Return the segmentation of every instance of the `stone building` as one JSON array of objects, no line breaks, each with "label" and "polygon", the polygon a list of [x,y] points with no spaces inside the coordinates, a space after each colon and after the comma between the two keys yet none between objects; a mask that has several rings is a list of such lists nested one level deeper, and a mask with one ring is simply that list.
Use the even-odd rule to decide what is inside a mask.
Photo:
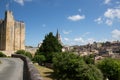
[{"label": "stone building", "polygon": [[16,21],[15,20],[13,15],[11,11],[7,11],[5,12],[5,16],[4,20],[0,20],[0,50],[7,51],[14,51],[22,49],[24,50],[25,48],[25,43],[24,45],[25,39],[25,26],[24,22]]},{"label": "stone building", "polygon": [[60,44],[63,45],[61,39],[60,35],[57,29],[56,37]]}]

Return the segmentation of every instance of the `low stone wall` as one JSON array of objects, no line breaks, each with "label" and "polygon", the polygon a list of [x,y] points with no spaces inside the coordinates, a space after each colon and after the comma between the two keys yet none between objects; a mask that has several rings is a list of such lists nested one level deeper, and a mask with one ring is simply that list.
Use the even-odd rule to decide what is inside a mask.
[{"label": "low stone wall", "polygon": [[23,74],[24,80],[43,80],[41,76],[40,78],[40,75],[38,71],[33,64],[29,58],[19,54],[12,54],[12,57],[19,58],[23,60],[24,62],[24,73]]}]

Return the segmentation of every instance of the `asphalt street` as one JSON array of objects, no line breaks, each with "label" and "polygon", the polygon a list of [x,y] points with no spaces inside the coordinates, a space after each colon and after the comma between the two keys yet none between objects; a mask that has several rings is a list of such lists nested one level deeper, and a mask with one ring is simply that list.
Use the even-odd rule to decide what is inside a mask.
[{"label": "asphalt street", "polygon": [[0,58],[0,61],[3,63],[0,63],[0,80],[23,80],[23,61],[21,59],[17,58]]}]

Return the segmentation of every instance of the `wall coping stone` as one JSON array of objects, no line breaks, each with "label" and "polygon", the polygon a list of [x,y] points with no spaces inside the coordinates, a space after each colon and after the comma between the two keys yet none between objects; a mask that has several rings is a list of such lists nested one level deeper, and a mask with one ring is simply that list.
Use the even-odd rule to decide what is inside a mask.
[{"label": "wall coping stone", "polygon": [[26,65],[26,68],[24,69],[27,69],[26,75],[28,78],[28,80],[43,80],[38,71],[33,64],[31,60],[27,57],[20,54],[12,54],[11,56],[13,57],[22,59],[24,61],[24,65]]}]

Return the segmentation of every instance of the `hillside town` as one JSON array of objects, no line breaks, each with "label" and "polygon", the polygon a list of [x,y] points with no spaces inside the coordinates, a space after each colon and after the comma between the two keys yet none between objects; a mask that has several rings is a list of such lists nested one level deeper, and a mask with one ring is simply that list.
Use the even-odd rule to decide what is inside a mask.
[{"label": "hillside town", "polygon": [[108,42],[95,42],[91,44],[82,45],[80,46],[76,45],[72,46],[68,46],[64,47],[64,50],[62,51],[74,52],[74,53],[79,55],[82,56],[86,55],[93,54],[95,55],[97,59],[103,57],[109,57],[120,58],[120,41],[115,41],[111,42],[107,41]]}]

